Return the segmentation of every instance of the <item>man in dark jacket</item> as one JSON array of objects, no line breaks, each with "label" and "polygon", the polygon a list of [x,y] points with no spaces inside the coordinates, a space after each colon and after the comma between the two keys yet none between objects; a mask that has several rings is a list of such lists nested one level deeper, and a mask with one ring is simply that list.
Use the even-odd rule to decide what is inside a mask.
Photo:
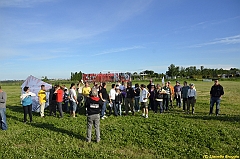
[{"label": "man in dark jacket", "polygon": [[91,92],[91,96],[86,98],[85,106],[87,110],[87,139],[86,137],[87,142],[91,142],[91,138],[92,126],[94,123],[96,138],[96,142],[99,142],[100,140],[100,116],[99,114],[101,110],[103,103],[103,102],[98,96],[98,92],[96,88],[92,88]]},{"label": "man in dark jacket", "polygon": [[224,95],[224,91],[222,86],[219,83],[217,79],[216,81],[215,79],[214,84],[211,88],[210,93],[210,110],[209,114],[210,116],[213,112],[213,108],[215,103],[216,103],[216,116],[220,115],[219,114],[220,108],[220,103],[222,95]]},{"label": "man in dark jacket", "polygon": [[130,104],[131,111],[133,116],[134,114],[133,102],[134,98],[134,91],[132,87],[131,82],[128,82],[127,85],[126,92],[125,107],[125,111],[126,115],[128,115],[129,107]]}]

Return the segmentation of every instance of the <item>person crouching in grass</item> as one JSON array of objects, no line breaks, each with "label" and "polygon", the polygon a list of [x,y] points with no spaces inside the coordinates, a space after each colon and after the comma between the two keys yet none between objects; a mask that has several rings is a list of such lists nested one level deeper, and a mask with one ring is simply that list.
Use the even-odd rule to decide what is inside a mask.
[{"label": "person crouching in grass", "polygon": [[194,114],[194,110],[195,110],[194,106],[196,102],[196,100],[197,94],[195,88],[194,90],[194,85],[192,82],[190,85],[190,89],[188,89],[188,93],[187,108],[187,114],[189,114],[190,108],[190,104],[192,107],[192,114]]},{"label": "person crouching in grass", "polygon": [[98,96],[98,92],[96,88],[92,88],[90,96],[86,98],[85,106],[87,111],[87,135],[86,140],[87,142],[91,142],[92,125],[94,124],[95,131],[96,137],[96,142],[99,142],[100,140],[100,113],[103,103],[103,102]]},{"label": "person crouching in grass", "polygon": [[24,114],[24,121],[22,122],[26,123],[27,121],[27,114],[29,114],[30,122],[32,122],[32,97],[35,96],[36,96],[36,94],[31,92],[30,91],[29,87],[27,87],[25,86],[23,90],[24,90],[24,93],[20,96],[23,108]]}]

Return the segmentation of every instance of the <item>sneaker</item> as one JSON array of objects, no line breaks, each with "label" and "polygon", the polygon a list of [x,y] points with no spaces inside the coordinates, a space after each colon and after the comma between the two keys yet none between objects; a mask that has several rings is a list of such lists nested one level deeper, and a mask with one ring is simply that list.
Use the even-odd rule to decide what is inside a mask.
[{"label": "sneaker", "polygon": [[104,118],[105,117],[101,117],[102,121]]},{"label": "sneaker", "polygon": [[145,114],[142,114],[142,117],[145,117]]},{"label": "sneaker", "polygon": [[147,114],[145,118],[148,118],[148,116]]},{"label": "sneaker", "polygon": [[106,118],[108,117],[104,115],[103,117]]}]

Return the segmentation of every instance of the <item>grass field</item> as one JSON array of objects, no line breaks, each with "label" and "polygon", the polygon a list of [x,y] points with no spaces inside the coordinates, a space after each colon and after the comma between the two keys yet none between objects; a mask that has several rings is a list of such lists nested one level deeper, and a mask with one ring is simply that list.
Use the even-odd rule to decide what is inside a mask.
[{"label": "grass field", "polygon": [[[129,116],[115,117],[111,116],[104,120],[101,120],[101,139],[100,143],[93,142],[89,143],[85,143],[86,129],[86,116],[78,114],[77,118],[70,118],[68,114],[63,114],[66,115],[62,119],[50,116],[41,119],[38,113],[33,114],[34,123],[23,124],[23,111],[20,102],[20,86],[2,86],[2,89],[8,93],[7,111],[8,130],[0,132],[0,158],[22,158],[26,159],[31,158],[148,158],[189,158],[220,157],[225,155],[239,157],[240,151],[240,82],[232,81],[220,81],[224,88],[225,94],[221,102],[220,116],[209,116],[209,92],[213,82],[207,82],[195,81],[198,95],[195,114],[191,115],[184,114],[181,109],[176,108],[168,113],[162,114],[155,114],[151,111],[148,119],[142,118],[140,113],[134,116]],[[48,109],[45,113],[48,115]]]}]

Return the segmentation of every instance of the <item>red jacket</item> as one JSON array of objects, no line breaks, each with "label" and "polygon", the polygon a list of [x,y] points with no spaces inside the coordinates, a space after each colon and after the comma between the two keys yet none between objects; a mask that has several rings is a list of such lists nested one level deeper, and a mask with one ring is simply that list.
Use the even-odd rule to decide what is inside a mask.
[{"label": "red jacket", "polygon": [[63,95],[64,93],[62,89],[58,89],[60,90],[57,90],[56,101],[59,102],[63,102]]}]

